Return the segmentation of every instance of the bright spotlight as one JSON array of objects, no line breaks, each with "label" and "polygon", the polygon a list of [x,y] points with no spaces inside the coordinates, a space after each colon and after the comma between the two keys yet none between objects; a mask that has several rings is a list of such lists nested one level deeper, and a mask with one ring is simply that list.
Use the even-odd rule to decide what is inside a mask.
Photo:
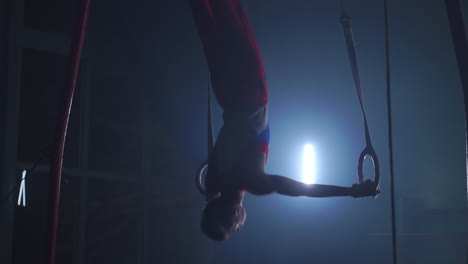
[{"label": "bright spotlight", "polygon": [[304,145],[303,158],[303,173],[302,180],[304,183],[311,184],[315,183],[316,173],[316,172],[315,151],[313,145],[309,144]]}]

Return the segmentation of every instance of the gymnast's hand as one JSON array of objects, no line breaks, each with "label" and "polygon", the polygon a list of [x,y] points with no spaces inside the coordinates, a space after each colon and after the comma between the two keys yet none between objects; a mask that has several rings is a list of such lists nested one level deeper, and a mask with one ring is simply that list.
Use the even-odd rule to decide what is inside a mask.
[{"label": "gymnast's hand", "polygon": [[355,198],[367,197],[371,196],[376,197],[380,192],[375,183],[371,180],[367,180],[361,183],[352,185],[351,190],[351,196]]}]

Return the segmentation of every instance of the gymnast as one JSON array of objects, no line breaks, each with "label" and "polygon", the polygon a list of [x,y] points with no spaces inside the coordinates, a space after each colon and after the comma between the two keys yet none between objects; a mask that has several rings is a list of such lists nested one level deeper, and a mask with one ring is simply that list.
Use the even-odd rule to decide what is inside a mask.
[{"label": "gymnast", "polygon": [[202,232],[212,239],[222,241],[227,239],[244,225],[246,213],[242,205],[245,192],[257,195],[265,195],[274,193],[291,196],[327,197],[350,196],[354,198],[376,196],[379,192],[374,183],[370,180],[348,187],[302,183],[283,176],[265,173],[265,166],[268,158],[270,133],[268,122],[268,95],[262,59],[252,30],[239,0],[189,0],[195,22],[203,47],[210,74],[210,80],[217,100],[223,109],[223,126],[217,138],[215,147],[209,158],[209,164],[205,182],[206,193],[209,197],[202,214],[201,225]]}]

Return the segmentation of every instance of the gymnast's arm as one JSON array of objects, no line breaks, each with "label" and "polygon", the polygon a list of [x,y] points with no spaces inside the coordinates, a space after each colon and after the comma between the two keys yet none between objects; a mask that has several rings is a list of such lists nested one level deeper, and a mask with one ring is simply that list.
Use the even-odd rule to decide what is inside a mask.
[{"label": "gymnast's arm", "polygon": [[273,193],[277,193],[282,195],[293,196],[323,197],[352,196],[353,192],[352,187],[344,187],[331,185],[313,184],[305,184],[280,175],[273,175],[260,172],[256,175],[252,177],[252,179],[248,181],[245,187],[245,190],[255,195],[264,195]]},{"label": "gymnast's arm", "polygon": [[[376,195],[375,190],[372,185],[372,181],[367,181],[361,184],[356,184],[351,187],[344,187],[331,185],[313,184],[307,184],[282,176],[269,174],[265,173],[261,166],[249,173],[244,174],[244,189],[249,192],[255,195],[264,195],[273,193],[277,193],[282,195],[293,196],[322,197],[330,197],[351,196],[357,198],[357,197],[372,196]],[[260,161],[265,159],[265,155],[264,153],[258,157]]]}]

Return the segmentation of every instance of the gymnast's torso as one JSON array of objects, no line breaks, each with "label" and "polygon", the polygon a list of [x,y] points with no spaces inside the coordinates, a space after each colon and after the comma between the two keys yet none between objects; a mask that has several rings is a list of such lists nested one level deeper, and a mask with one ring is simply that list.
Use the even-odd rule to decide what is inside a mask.
[{"label": "gymnast's torso", "polygon": [[[224,124],[217,138],[214,150],[210,157],[206,181],[207,192],[213,195],[225,191],[237,190],[242,189],[243,185],[242,178],[252,174],[251,171],[260,169],[264,169],[265,164],[269,151],[270,130],[268,123],[268,109],[266,105],[253,112],[224,112],[223,116]],[[259,161],[257,157],[264,152],[265,156],[264,161]]]}]

